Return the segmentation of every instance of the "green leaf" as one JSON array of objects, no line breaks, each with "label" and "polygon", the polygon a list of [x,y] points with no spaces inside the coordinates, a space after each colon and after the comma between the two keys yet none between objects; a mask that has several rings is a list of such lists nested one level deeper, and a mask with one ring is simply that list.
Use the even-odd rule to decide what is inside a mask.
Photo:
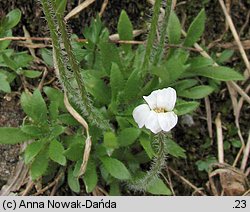
[{"label": "green leaf", "polygon": [[198,41],[201,35],[202,35],[205,28],[205,22],[206,16],[205,11],[203,8],[191,24],[188,30],[186,38],[184,42],[184,46],[190,47],[191,46]]},{"label": "green leaf", "polygon": [[56,12],[60,14],[60,15],[64,15],[63,14],[65,11],[67,3],[67,0],[56,0],[56,3],[57,7]]},{"label": "green leaf", "polygon": [[98,180],[98,176],[96,170],[96,163],[95,165],[94,161],[90,160],[87,165],[87,168],[85,173],[83,177],[84,182],[86,189],[87,193],[89,193],[93,191],[97,184]]},{"label": "green leaf", "polygon": [[111,92],[110,88],[106,85],[104,81],[92,75],[87,76],[89,77],[85,77],[85,84],[88,92],[97,100],[101,103],[104,104],[109,104],[109,103],[111,99]]},{"label": "green leaf", "polygon": [[40,50],[43,61],[50,67],[53,67],[54,66],[52,52],[51,50],[44,48],[43,48]]},{"label": "green leaf", "polygon": [[178,116],[193,112],[193,111],[197,109],[199,105],[199,102],[191,101],[193,102],[184,102],[176,105],[175,110],[178,112],[176,112]]},{"label": "green leaf", "polygon": [[200,99],[205,97],[212,93],[214,89],[210,86],[202,85],[198,86],[196,86],[189,89],[183,91],[178,94],[179,96],[193,99]]},{"label": "green leaf", "polygon": [[2,127],[0,129],[0,144],[15,144],[27,141],[33,138],[34,137],[23,132],[22,131],[20,128]]},{"label": "green leaf", "polygon": [[172,194],[168,187],[167,187],[161,179],[157,178],[156,178],[152,184],[151,183],[149,187],[148,185],[147,192],[148,192],[155,195],[170,195]]},{"label": "green leaf", "polygon": [[192,87],[196,85],[197,83],[198,85],[198,81],[194,79],[185,79],[183,80],[178,80],[178,82],[177,82],[172,85],[175,89],[177,92],[178,93],[182,91]]},{"label": "green leaf", "polygon": [[47,112],[48,112],[47,109],[45,102],[39,90],[37,89],[36,89],[33,94],[32,97],[30,94],[23,92],[21,96],[21,104],[23,109],[26,114],[36,122],[38,123],[47,124],[48,119]]},{"label": "green leaf", "polygon": [[213,65],[214,63],[213,59],[209,58],[206,58],[202,56],[197,56],[197,57],[189,59],[188,62],[191,65],[189,66],[191,67],[187,68],[191,70],[191,73],[193,69],[196,69],[205,67]]},{"label": "green leaf", "polygon": [[221,64],[228,61],[233,55],[234,54],[234,50],[233,50],[228,49],[224,50],[216,60],[217,63],[220,64]]},{"label": "green leaf", "polygon": [[[0,41],[0,50],[12,50],[10,49],[5,49],[10,45],[11,41],[12,40],[3,40],[5,41]],[[7,37],[11,37],[12,35],[12,30],[10,29],[1,33],[0,34],[0,38]],[[0,58],[1,60],[1,56],[0,54]],[[9,54],[8,56],[10,56]],[[7,53],[6,54],[7,56]]]},{"label": "green leaf", "polygon": [[38,154],[44,146],[45,144],[46,143],[42,140],[38,140],[40,141],[35,141],[28,145],[26,149],[25,150],[24,156],[24,160],[26,164],[30,163]]},{"label": "green leaf", "polygon": [[[126,12],[127,11],[122,10],[121,14],[119,18],[118,25],[118,32],[120,40],[132,40],[133,38],[133,27],[131,22]],[[124,50],[127,54],[131,49],[131,45],[127,44],[122,44],[123,51]]]},{"label": "green leaf", "polygon": [[110,188],[109,195],[112,196],[121,196],[120,184],[117,182],[113,182],[110,184]]},{"label": "green leaf", "polygon": [[167,152],[171,155],[177,158],[184,158],[184,159],[186,158],[186,154],[184,153],[187,152],[174,141],[170,139],[168,139],[167,138],[165,147]]},{"label": "green leaf", "polygon": [[43,72],[31,70],[23,70],[23,75],[29,78],[35,78],[39,77],[42,73]]},{"label": "green leaf", "polygon": [[133,128],[128,128],[124,129],[119,133],[118,138],[118,142],[119,146],[126,147],[124,146],[128,146],[134,143],[139,136],[141,132],[139,129]]},{"label": "green leaf", "polygon": [[64,111],[66,111],[66,109],[64,105],[64,97],[63,93],[59,90],[54,88],[45,86],[43,89],[45,93],[48,97],[51,102],[57,102],[59,106],[60,109]]},{"label": "green leaf", "polygon": [[170,84],[171,83],[180,77],[183,72],[184,72],[186,68],[183,64],[181,58],[172,57],[160,66],[154,67],[152,69],[153,74],[154,74],[162,79],[166,84]]},{"label": "green leaf", "polygon": [[79,179],[73,175],[73,170],[71,166],[68,170],[68,174],[67,181],[69,186],[72,191],[78,193],[80,192],[80,188]]},{"label": "green leaf", "polygon": [[101,158],[100,158],[103,164],[105,169],[107,170],[110,175],[118,179],[122,180],[126,180],[131,178],[131,176],[128,170],[122,162],[114,158],[107,157],[103,157]]},{"label": "green leaf", "polygon": [[0,74],[0,91],[3,91],[7,93],[11,92],[11,88],[9,83],[7,79],[7,76],[5,74],[1,73]]},{"label": "green leaf", "polygon": [[222,66],[209,66],[211,67],[206,67],[198,69],[196,69],[192,70],[192,72],[200,76],[202,76],[210,78],[217,80],[223,81],[238,80],[244,80],[244,78],[241,74],[230,68]]},{"label": "green leaf", "polygon": [[15,9],[11,11],[6,15],[5,19],[4,17],[3,25],[2,27],[6,30],[8,30],[16,26],[19,22],[21,18],[21,11],[19,9]]},{"label": "green leaf", "polygon": [[64,155],[63,156],[64,151],[64,147],[63,146],[59,141],[55,140],[51,141],[51,142],[49,146],[49,155],[50,159],[59,164],[63,166],[67,165],[66,164],[66,159]]},{"label": "green leaf", "polygon": [[19,68],[19,65],[12,59],[4,54],[2,54],[2,55],[4,62],[9,68],[17,73],[17,69]]},{"label": "green leaf", "polygon": [[233,147],[237,148],[241,148],[242,146],[242,142],[239,140],[235,139],[230,141]]},{"label": "green leaf", "polygon": [[38,137],[44,136],[45,133],[48,133],[46,131],[35,125],[25,125],[21,127],[22,132],[23,132],[32,136],[35,138],[40,138]]},{"label": "green leaf", "polygon": [[113,63],[112,64],[110,78],[110,82],[112,94],[112,100],[115,100],[117,98],[117,94],[124,88],[124,79],[122,74],[117,64]]},{"label": "green leaf", "polygon": [[104,137],[104,145],[109,148],[117,148],[118,146],[117,138],[115,134],[112,132],[105,132]]},{"label": "green leaf", "polygon": [[119,58],[119,52],[116,46],[113,44],[109,42],[101,42],[99,46],[100,47],[102,62],[105,69],[108,75],[110,74],[110,73],[112,62],[117,64],[121,70],[121,68],[122,68],[120,56]]},{"label": "green leaf", "polygon": [[144,136],[142,137],[140,137],[140,143],[143,148],[147,154],[150,159],[152,159],[155,155],[155,153],[152,147],[151,142],[149,139]]},{"label": "green leaf", "polygon": [[35,158],[31,166],[31,169],[30,169],[32,180],[35,180],[42,176],[46,171],[48,167],[49,160],[48,159],[48,153],[47,149],[42,150],[44,151],[40,151],[40,152]]},{"label": "green leaf", "polygon": [[75,143],[71,145],[70,146],[67,150],[65,150],[64,154],[67,158],[68,159],[72,161],[77,161],[81,159],[82,159],[83,151],[84,141],[81,142],[83,143]]},{"label": "green leaf", "polygon": [[60,115],[59,115],[58,119],[61,123],[71,126],[79,126],[79,124],[76,120],[76,118],[75,120],[71,114],[62,114]]},{"label": "green leaf", "polygon": [[142,84],[142,79],[140,74],[138,70],[134,70],[129,77],[125,85],[123,94],[122,96],[125,101],[127,101],[131,100],[137,96]]},{"label": "green leaf", "polygon": [[167,29],[169,42],[171,44],[178,44],[180,40],[181,36],[181,25],[179,20],[177,16],[174,11],[171,11],[169,18],[168,27]]},{"label": "green leaf", "polygon": [[66,128],[60,125],[55,125],[51,127],[50,128],[50,136],[48,137],[53,138],[55,138],[62,134],[63,132],[64,134],[65,129]]},{"label": "green leaf", "polygon": [[204,171],[209,172],[209,169],[210,165],[217,162],[217,159],[213,156],[209,156],[203,160],[199,160],[195,163],[198,168],[199,171]]}]

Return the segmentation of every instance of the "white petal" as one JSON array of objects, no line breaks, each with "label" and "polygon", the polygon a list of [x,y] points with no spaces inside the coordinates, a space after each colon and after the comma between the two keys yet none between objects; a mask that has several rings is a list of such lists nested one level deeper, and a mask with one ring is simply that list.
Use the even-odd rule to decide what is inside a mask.
[{"label": "white petal", "polygon": [[157,106],[157,95],[160,90],[155,90],[157,91],[153,91],[149,96],[143,96],[144,99],[148,104],[151,109],[155,109]]},{"label": "white petal", "polygon": [[174,88],[169,87],[161,90],[157,93],[157,108],[163,108],[167,110],[168,111],[172,111],[174,108],[176,100],[176,92]]},{"label": "white petal", "polygon": [[151,110],[148,116],[148,117],[145,122],[145,127],[150,130],[155,134],[161,131],[161,128],[158,121],[158,117],[156,112]]},{"label": "white petal", "polygon": [[142,128],[144,126],[146,119],[147,119],[150,112],[150,109],[148,105],[147,104],[143,104],[138,106],[133,110],[133,117],[136,123],[138,124],[139,128]]},{"label": "white petal", "polygon": [[177,123],[178,119],[177,115],[173,112],[168,112],[166,113],[160,113],[156,114],[158,115],[158,121],[160,126],[163,131],[167,132],[171,130]]}]

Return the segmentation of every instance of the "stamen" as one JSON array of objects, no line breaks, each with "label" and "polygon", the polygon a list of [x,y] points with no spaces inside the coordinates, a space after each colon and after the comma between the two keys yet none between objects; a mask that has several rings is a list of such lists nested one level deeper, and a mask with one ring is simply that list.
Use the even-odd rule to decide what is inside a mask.
[{"label": "stamen", "polygon": [[157,113],[161,113],[168,112],[163,108],[156,108],[153,110]]}]

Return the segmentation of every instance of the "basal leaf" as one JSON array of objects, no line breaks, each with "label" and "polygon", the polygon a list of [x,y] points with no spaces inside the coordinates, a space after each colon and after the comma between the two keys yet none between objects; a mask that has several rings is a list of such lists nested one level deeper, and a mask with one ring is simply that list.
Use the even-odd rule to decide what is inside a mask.
[{"label": "basal leaf", "polygon": [[23,109],[26,114],[36,122],[40,124],[47,124],[48,118],[47,113],[48,113],[46,105],[44,100],[39,90],[38,89],[34,91],[33,95],[23,92],[21,96],[21,104]]},{"label": "basal leaf", "polygon": [[[126,12],[127,11],[122,10],[121,14],[119,18],[118,25],[118,32],[120,40],[132,40],[133,38],[133,27],[131,22]],[[123,51],[124,50],[127,54],[131,49],[131,45],[127,44],[122,44]]]},{"label": "basal leaf", "polygon": [[63,166],[67,165],[66,164],[66,159],[63,153],[64,153],[64,148],[62,144],[58,141],[57,140],[53,140],[53,142],[52,140],[49,146],[49,155],[50,159],[59,164]]},{"label": "basal leaf", "polygon": [[118,179],[122,180],[126,180],[131,178],[131,176],[128,170],[122,162],[114,158],[108,157],[104,157],[100,158],[104,167],[108,172],[110,175]]},{"label": "basal leaf", "polygon": [[86,171],[83,177],[84,182],[86,189],[87,193],[89,193],[93,191],[97,184],[98,180],[98,176],[96,170],[96,163],[95,165],[94,161],[90,160],[88,163]]},{"label": "basal leaf", "polygon": [[191,24],[188,30],[186,38],[184,42],[184,45],[189,47],[193,45],[196,41],[197,42],[203,33],[205,26],[205,20],[206,18],[205,11],[203,8]]},{"label": "basal leaf", "polygon": [[167,28],[169,43],[172,44],[178,44],[180,42],[181,34],[181,25],[179,20],[177,16],[174,11],[171,11],[169,18],[168,28]]},{"label": "basal leaf", "polygon": [[197,109],[199,105],[199,102],[191,101],[193,102],[186,102],[178,104],[177,104],[175,108],[177,112],[176,112],[178,116],[182,115],[193,112],[193,111]]},{"label": "basal leaf", "polygon": [[5,127],[1,127],[0,130],[0,144],[15,144],[27,141],[33,138],[35,138],[34,137],[23,132],[22,131],[20,128]]},{"label": "basal leaf", "polygon": [[209,66],[211,67],[206,67],[198,69],[196,69],[192,70],[192,72],[197,74],[197,75],[206,77],[211,78],[217,80],[223,81],[238,80],[244,80],[244,77],[239,73],[232,69],[228,67],[220,66]]},{"label": "basal leaf", "polygon": [[147,192],[148,192],[155,195],[170,195],[172,194],[170,190],[164,183],[160,178],[156,178],[152,184],[151,183],[149,187],[148,185]]},{"label": "basal leaf", "polygon": [[178,93],[178,96],[194,99],[199,99],[203,98],[207,96],[213,92],[214,88],[210,87],[212,86],[203,85],[199,85],[201,86],[196,86],[186,90],[184,90]]},{"label": "basal leaf", "polygon": [[26,149],[25,150],[24,156],[24,160],[26,164],[30,163],[38,154],[42,149],[44,147],[45,143],[43,140],[38,140],[40,141],[35,141],[28,145]]},{"label": "basal leaf", "polygon": [[118,135],[118,142],[119,146],[128,146],[134,143],[139,136],[141,132],[139,129],[133,128],[125,128],[127,129],[123,129]]},{"label": "basal leaf", "polygon": [[37,155],[32,163],[30,170],[31,174],[32,180],[36,180],[37,179],[43,175],[44,175],[48,167],[49,160],[48,155],[48,151],[49,150],[45,149],[41,151],[39,151],[41,152]]}]

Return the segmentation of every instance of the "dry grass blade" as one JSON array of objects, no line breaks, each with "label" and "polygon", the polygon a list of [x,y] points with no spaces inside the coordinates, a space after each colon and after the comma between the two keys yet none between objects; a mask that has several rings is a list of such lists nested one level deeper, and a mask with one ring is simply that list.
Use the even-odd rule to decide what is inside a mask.
[{"label": "dry grass blade", "polygon": [[64,19],[65,19],[66,22],[68,20],[79,13],[90,5],[94,2],[96,1],[94,0],[86,0],[80,4],[67,14]]},{"label": "dry grass blade", "polygon": [[99,15],[101,18],[108,4],[109,0],[104,0],[103,4],[102,5],[101,9],[99,13]]},{"label": "dry grass blade", "polygon": [[205,193],[200,190],[202,189],[200,189],[194,185],[189,181],[185,178],[176,172],[175,170],[168,166],[167,169],[173,174],[182,180],[182,181],[193,189],[196,191],[194,192],[196,192],[203,196],[207,196],[206,195]]},{"label": "dry grass blade", "polygon": [[250,130],[249,132],[248,140],[246,146],[247,147],[245,147],[242,161],[241,165],[241,169],[243,172],[246,168],[248,159],[249,159],[250,149]]},{"label": "dry grass blade", "polygon": [[209,136],[211,140],[212,143],[213,134],[212,125],[212,119],[211,110],[211,106],[210,102],[209,97],[205,97],[205,104],[207,119],[207,124],[208,128]]},{"label": "dry grass blade", "polygon": [[68,100],[66,93],[64,95],[64,103],[69,113],[85,128],[87,137],[85,143],[85,147],[83,157],[83,162],[82,162],[79,174],[78,178],[79,177],[85,173],[90,154],[92,142],[91,141],[91,137],[89,134],[89,128],[87,123],[84,119],[71,105]]},{"label": "dry grass blade", "polygon": [[224,2],[223,0],[219,0],[219,2],[221,6],[227,21],[229,25],[230,29],[237,44],[240,52],[244,61],[245,64],[247,68],[249,73],[250,73],[250,64],[248,58],[241,42],[238,34],[235,27],[231,17],[228,12]]},{"label": "dry grass blade", "polygon": [[218,159],[219,163],[224,163],[224,154],[223,137],[222,128],[221,119],[221,115],[219,112],[215,120],[216,128],[217,135],[217,139],[218,155]]}]

